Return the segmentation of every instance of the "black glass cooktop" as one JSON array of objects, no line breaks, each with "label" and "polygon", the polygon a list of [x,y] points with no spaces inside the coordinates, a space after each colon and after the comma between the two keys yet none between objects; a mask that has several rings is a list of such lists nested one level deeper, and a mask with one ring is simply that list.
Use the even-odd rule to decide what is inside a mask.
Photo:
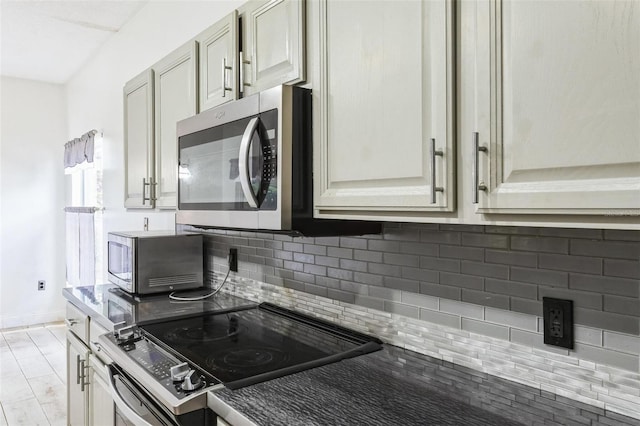
[{"label": "black glass cooktop", "polygon": [[379,340],[347,329],[268,304],[262,304],[255,308],[149,324],[141,326],[144,331],[165,346],[233,389],[343,359],[374,351],[381,348]]}]

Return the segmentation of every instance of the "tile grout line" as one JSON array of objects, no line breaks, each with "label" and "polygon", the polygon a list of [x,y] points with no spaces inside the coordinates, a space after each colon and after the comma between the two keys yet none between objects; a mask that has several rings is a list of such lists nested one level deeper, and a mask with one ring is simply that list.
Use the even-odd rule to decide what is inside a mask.
[{"label": "tile grout line", "polygon": [[[29,333],[29,330],[35,330],[39,329],[48,331],[55,341],[61,344],[62,351],[66,349],[60,340],[47,328],[51,325],[59,323],[49,323],[35,326],[30,326],[10,329],[9,333],[25,333],[29,340],[36,348],[47,364],[52,370],[54,375],[64,383],[66,392],[66,383],[62,380],[61,380],[54,367],[49,361],[39,345],[38,344]],[[30,379],[25,376],[24,372],[13,351],[10,344],[7,342],[10,351],[13,358],[18,365],[20,370],[20,373],[27,383],[33,395],[33,399],[37,402],[43,416],[49,425],[51,425],[51,420],[44,409],[43,404],[38,398],[34,390]],[[3,340],[4,338],[5,330],[0,330]],[[5,414],[4,416],[7,426],[10,426]],[[27,401],[32,398],[28,398],[21,401]]]}]

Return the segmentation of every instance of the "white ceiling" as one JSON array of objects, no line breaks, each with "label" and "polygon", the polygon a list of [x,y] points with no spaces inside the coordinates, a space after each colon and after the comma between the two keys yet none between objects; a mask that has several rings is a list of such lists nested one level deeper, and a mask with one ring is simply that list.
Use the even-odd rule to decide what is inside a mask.
[{"label": "white ceiling", "polygon": [[144,6],[147,1],[111,0],[59,0],[43,1],[21,0],[0,0],[0,75],[56,83],[66,83],[98,49]]}]

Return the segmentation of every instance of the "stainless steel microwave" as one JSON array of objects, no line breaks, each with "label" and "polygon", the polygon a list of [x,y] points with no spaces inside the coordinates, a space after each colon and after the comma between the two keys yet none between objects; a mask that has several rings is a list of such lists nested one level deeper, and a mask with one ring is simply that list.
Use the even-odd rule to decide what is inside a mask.
[{"label": "stainless steel microwave", "polygon": [[178,153],[178,188],[176,222],[193,226],[274,231],[308,235],[330,235],[380,233],[380,224],[369,222],[313,219],[313,180],[311,90],[285,85],[272,88],[201,113],[177,123]]},{"label": "stainless steel microwave", "polygon": [[140,295],[198,288],[203,287],[204,264],[202,235],[198,234],[177,235],[172,231],[144,231],[140,232],[109,232],[108,237],[108,280],[129,293]]}]

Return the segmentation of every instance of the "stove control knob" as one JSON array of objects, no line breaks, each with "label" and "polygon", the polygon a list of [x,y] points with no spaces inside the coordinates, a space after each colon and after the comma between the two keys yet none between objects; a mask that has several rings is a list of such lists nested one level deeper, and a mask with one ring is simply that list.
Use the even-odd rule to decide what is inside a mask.
[{"label": "stove control knob", "polygon": [[184,379],[181,386],[183,391],[192,391],[202,387],[203,383],[202,379],[198,376],[194,370],[189,370]]},{"label": "stove control knob", "polygon": [[174,382],[182,382],[187,374],[191,371],[187,363],[183,361],[183,363],[175,365],[170,368],[170,373],[171,377]]},{"label": "stove control knob", "polygon": [[118,329],[116,333],[117,335],[117,340],[120,341],[124,341],[129,339],[133,337],[134,335],[134,326],[132,325],[130,326],[123,327],[119,329]]}]

